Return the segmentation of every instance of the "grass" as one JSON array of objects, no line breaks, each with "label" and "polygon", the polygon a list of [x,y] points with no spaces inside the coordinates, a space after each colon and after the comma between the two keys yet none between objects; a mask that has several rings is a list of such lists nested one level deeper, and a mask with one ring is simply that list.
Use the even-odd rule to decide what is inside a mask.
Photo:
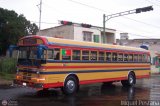
[{"label": "grass", "polygon": [[1,56],[0,61],[0,78],[6,80],[13,80],[16,72],[16,59],[4,57],[2,58]]},{"label": "grass", "polygon": [[15,76],[15,74],[8,73],[2,72],[0,72],[0,75],[1,79],[9,80],[13,80]]}]

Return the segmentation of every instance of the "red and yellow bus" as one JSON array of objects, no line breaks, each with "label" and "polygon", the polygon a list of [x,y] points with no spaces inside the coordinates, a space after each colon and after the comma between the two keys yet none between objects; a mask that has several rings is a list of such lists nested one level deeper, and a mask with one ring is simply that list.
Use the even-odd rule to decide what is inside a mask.
[{"label": "red and yellow bus", "polygon": [[80,85],[85,84],[89,84],[101,82],[105,83],[109,83],[117,81],[121,81],[123,86],[132,86],[136,83],[136,79],[143,78],[149,78],[150,74],[150,55],[149,51],[141,48],[130,47],[117,45],[107,44],[94,43],[90,42],[83,42],[71,40],[55,38],[51,37],[39,36],[36,35],[32,36],[27,36],[20,39],[18,43],[16,48],[18,51],[18,55],[17,72],[16,77],[14,80],[14,84],[35,88],[39,90],[47,89],[52,88],[62,88],[62,91],[66,94],[73,94],[77,92]]}]

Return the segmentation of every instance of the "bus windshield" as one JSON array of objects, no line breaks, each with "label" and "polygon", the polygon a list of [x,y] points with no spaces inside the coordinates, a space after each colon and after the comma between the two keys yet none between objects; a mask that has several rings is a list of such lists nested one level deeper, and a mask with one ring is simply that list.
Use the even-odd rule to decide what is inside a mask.
[{"label": "bus windshield", "polygon": [[39,51],[41,51],[37,48],[39,47],[19,47],[19,51],[18,62],[19,65],[23,65],[27,66],[25,65],[29,66],[27,65],[32,66],[40,66],[42,62],[46,62],[43,60],[45,60],[45,56],[46,50],[43,50],[41,54]]},{"label": "bus windshield", "polygon": [[37,48],[35,47],[20,47],[19,50],[19,59],[37,59]]}]

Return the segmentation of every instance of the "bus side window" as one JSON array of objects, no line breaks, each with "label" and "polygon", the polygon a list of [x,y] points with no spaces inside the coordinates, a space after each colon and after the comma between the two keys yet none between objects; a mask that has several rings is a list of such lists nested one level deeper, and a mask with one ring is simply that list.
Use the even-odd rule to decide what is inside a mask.
[{"label": "bus side window", "polygon": [[111,60],[111,52],[106,52],[106,61],[110,62]]},{"label": "bus side window", "polygon": [[129,61],[132,62],[133,60],[133,54],[129,54]]},{"label": "bus side window", "polygon": [[89,60],[89,51],[82,51],[82,60]]},{"label": "bus side window", "polygon": [[99,61],[104,61],[104,52],[99,52]]},{"label": "bus side window", "polygon": [[147,62],[151,62],[151,58],[150,55],[147,55]]},{"label": "bus side window", "polygon": [[139,58],[139,62],[142,62],[142,55],[140,53]]},{"label": "bus side window", "polygon": [[43,52],[41,56],[42,59],[46,59],[47,58],[46,53],[47,55],[47,50],[43,50]]},{"label": "bus side window", "polygon": [[80,50],[73,50],[73,52],[72,59],[75,60],[80,60]]},{"label": "bus side window", "polygon": [[123,61],[123,53],[119,53],[118,56],[118,61]]},{"label": "bus side window", "polygon": [[134,54],[134,62],[138,62],[138,54]]},{"label": "bus side window", "polygon": [[90,58],[92,60],[97,60],[97,51],[91,51]]},{"label": "bus side window", "polygon": [[68,49],[62,49],[62,60],[71,60],[71,56],[72,52],[71,54],[72,50],[67,48]]},{"label": "bus side window", "polygon": [[142,56],[143,58],[143,62],[147,62],[147,56],[148,58],[147,54],[143,54]]},{"label": "bus side window", "polygon": [[112,61],[117,61],[117,53],[113,53],[112,56]]},{"label": "bus side window", "polygon": [[60,49],[56,48],[54,50],[54,60],[60,60]]},{"label": "bus side window", "polygon": [[54,59],[54,51],[51,49],[49,49],[48,52],[48,59]]},{"label": "bus side window", "polygon": [[128,54],[124,54],[124,61],[127,62],[128,60]]}]

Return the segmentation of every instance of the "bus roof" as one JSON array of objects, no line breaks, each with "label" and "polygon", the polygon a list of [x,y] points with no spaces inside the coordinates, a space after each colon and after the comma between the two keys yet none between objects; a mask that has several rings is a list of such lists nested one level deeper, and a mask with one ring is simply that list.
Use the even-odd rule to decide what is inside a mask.
[{"label": "bus roof", "polygon": [[49,45],[56,44],[57,44],[65,46],[75,46],[84,47],[103,48],[115,49],[120,50],[125,50],[134,51],[149,52],[148,50],[143,49],[139,47],[140,48],[136,47],[124,46],[120,45],[106,44],[98,43],[90,42],[82,41],[78,41],[67,39],[54,38],[54,37],[43,36],[33,35],[35,36],[30,36],[24,37],[20,40],[27,38],[33,38],[31,37],[41,39],[46,43],[51,44]]}]

